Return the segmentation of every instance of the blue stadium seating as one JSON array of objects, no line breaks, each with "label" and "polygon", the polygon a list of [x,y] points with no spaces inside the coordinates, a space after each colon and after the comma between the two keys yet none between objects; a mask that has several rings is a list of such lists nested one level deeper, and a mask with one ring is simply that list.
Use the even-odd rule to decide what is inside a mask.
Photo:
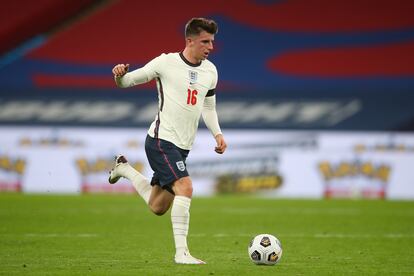
[{"label": "blue stadium seating", "polygon": [[[336,130],[414,130],[414,44],[414,18],[411,13],[414,7],[414,1],[369,0],[365,1],[308,1],[304,0],[282,1],[209,1],[208,6],[190,1],[146,3],[132,0],[108,2],[44,40],[32,42],[34,46],[0,67],[0,124],[42,124],[144,126],[150,119],[136,119],[156,101],[155,84],[123,90],[117,89],[112,80],[111,69],[114,64],[126,62],[136,69],[163,52],[181,51],[184,45],[183,26],[191,16],[213,17],[219,24],[219,32],[216,37],[215,52],[210,57],[219,70],[218,109],[224,118],[223,127],[243,128],[319,129]],[[98,109],[97,104],[120,104],[137,112],[117,119],[100,120],[86,119],[80,114],[58,120],[41,113],[54,108],[58,103],[65,112],[72,112],[82,103],[92,111]],[[14,105],[24,109],[37,103],[37,109],[18,120],[2,111],[12,109]]]}]

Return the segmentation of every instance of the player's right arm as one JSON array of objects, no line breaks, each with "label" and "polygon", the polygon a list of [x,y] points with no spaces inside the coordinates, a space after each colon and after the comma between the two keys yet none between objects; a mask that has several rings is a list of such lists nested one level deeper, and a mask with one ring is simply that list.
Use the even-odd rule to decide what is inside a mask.
[{"label": "player's right arm", "polygon": [[114,67],[112,71],[113,73],[115,82],[118,87],[124,88],[129,87],[140,84],[150,81],[147,74],[145,70],[141,68],[128,73],[129,68],[129,64],[119,64]]},{"label": "player's right arm", "polygon": [[155,78],[159,76],[159,72],[161,71],[163,59],[166,56],[163,54],[158,57],[152,60],[143,67],[135,70],[129,73],[129,64],[119,64],[115,66],[112,70],[116,84],[119,87],[124,88],[133,86],[148,82]]}]

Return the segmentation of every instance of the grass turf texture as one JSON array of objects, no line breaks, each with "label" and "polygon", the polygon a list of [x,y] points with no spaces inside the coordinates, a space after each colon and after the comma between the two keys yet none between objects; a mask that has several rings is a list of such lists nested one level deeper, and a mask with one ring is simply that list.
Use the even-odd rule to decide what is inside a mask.
[{"label": "grass turf texture", "polygon": [[[192,202],[189,242],[193,255],[207,261],[208,265],[194,266],[173,264],[174,247],[169,213],[160,218],[149,212],[142,200],[134,196],[116,195],[52,196],[36,195],[0,194],[0,275],[25,274],[54,275],[68,274],[73,275],[265,275],[273,274],[288,275],[335,275],[346,274],[367,275],[371,274],[392,275],[414,274],[414,202],[330,200],[276,200],[242,197],[195,198]],[[275,266],[258,266],[251,263],[247,254],[247,247],[252,237],[261,233],[272,233],[281,240],[284,252],[280,263]]]}]

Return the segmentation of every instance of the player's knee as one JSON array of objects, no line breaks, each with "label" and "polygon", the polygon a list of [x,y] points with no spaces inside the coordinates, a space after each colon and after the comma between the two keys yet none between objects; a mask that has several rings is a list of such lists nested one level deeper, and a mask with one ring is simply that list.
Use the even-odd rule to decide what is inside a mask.
[{"label": "player's knee", "polygon": [[173,189],[176,195],[181,195],[186,196],[191,198],[193,193],[193,188],[191,179],[189,177],[185,177],[176,181],[173,186]]},{"label": "player's knee", "polygon": [[168,209],[163,207],[164,206],[154,205],[150,205],[150,208],[153,213],[158,216],[161,216],[165,214],[166,213]]},{"label": "player's knee", "polygon": [[192,183],[190,182],[191,183],[187,183],[187,184],[180,187],[181,191],[181,195],[186,195],[184,196],[190,197],[192,196],[193,190]]}]

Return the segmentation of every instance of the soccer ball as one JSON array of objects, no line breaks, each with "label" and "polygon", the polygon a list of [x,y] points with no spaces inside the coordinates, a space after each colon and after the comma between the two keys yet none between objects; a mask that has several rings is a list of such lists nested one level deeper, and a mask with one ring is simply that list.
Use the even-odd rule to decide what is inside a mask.
[{"label": "soccer ball", "polygon": [[274,236],[269,234],[261,234],[254,237],[251,241],[248,247],[248,251],[249,257],[254,264],[269,265],[275,265],[280,259],[282,255],[282,249],[280,241]]}]

